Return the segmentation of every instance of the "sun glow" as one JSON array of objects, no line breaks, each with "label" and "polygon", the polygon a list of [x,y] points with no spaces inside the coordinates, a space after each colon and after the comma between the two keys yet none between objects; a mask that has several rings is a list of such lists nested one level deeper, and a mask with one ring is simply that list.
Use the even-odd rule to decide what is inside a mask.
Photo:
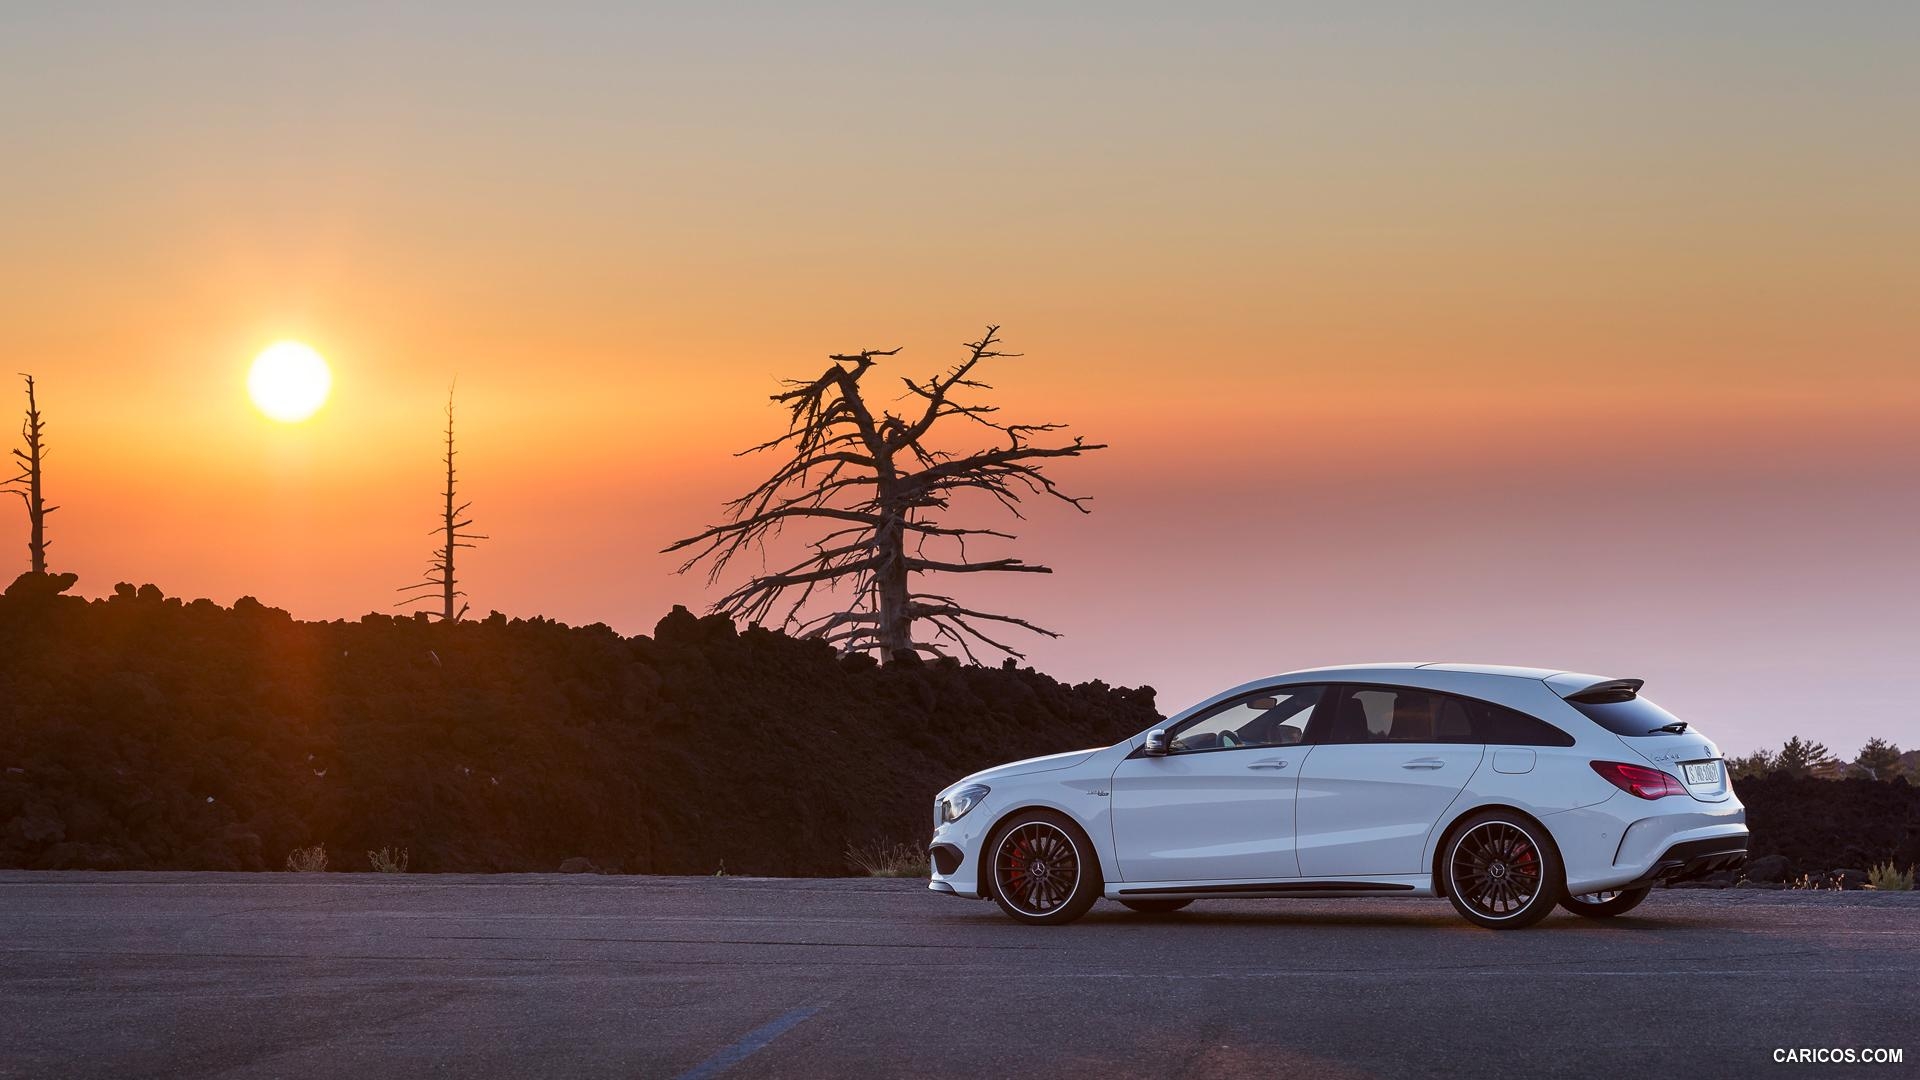
[{"label": "sun glow", "polygon": [[269,346],[258,355],[251,366],[247,381],[249,396],[262,413],[275,420],[290,423],[306,420],[323,406],[330,392],[332,377],[326,361],[311,347],[299,342],[283,341]]}]

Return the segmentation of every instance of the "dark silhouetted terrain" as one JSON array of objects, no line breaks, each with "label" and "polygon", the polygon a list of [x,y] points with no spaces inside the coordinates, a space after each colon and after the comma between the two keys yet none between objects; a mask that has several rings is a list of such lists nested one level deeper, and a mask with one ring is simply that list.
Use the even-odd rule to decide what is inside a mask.
[{"label": "dark silhouetted terrain", "polygon": [[966,772],[1015,758],[1108,744],[1155,721],[1152,691],[1066,685],[1031,671],[937,663],[881,669],[865,658],[841,660],[826,646],[674,610],[650,637],[623,638],[607,628],[498,617],[451,624],[373,614],[357,622],[305,623],[244,597],[231,609],[124,586],[109,600],[8,596],[0,610],[0,866],[35,868],[280,869],[292,847],[325,843],[335,869],[365,870],[367,849],[406,847],[412,871],[551,871],[571,856],[626,873],[844,874],[849,843],[922,840],[931,832],[933,795]]},{"label": "dark silhouetted terrain", "polygon": [[1802,779],[1776,773],[1766,776],[1735,781],[1736,792],[1746,807],[1753,837],[1751,856],[1782,855],[1788,860],[1789,875],[1819,875],[1838,868],[1865,870],[1888,860],[1903,868],[1920,864],[1920,791],[1903,777],[1891,781]]},{"label": "dark silhouetted terrain", "polygon": [[[879,668],[866,658],[838,659],[827,646],[674,610],[649,637],[622,638],[608,628],[499,617],[451,624],[373,614],[355,622],[303,623],[245,597],[230,609],[125,586],[102,602],[50,595],[67,580],[15,588],[0,604],[0,867],[279,870],[293,848],[324,843],[336,870],[366,870],[368,849],[407,848],[411,871],[551,871],[571,857],[624,873],[815,875],[845,874],[848,845],[925,839],[937,790],[972,770],[1021,757],[1109,744],[1157,720],[1152,690],[1063,684],[1033,671],[936,663]],[[1794,874],[1920,861],[1920,791],[1904,782],[1797,780],[1777,775],[1737,783],[1754,827],[1754,855],[1784,854]]]}]

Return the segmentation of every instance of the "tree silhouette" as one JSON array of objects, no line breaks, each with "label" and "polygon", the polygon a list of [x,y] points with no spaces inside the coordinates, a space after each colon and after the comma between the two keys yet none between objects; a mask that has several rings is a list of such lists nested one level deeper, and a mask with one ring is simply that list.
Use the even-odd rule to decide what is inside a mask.
[{"label": "tree silhouette", "polygon": [[46,455],[44,440],[44,422],[37,407],[35,380],[30,374],[21,373],[25,381],[27,408],[21,429],[23,448],[12,449],[12,455],[20,460],[21,473],[7,481],[3,488],[22,498],[29,520],[29,535],[30,573],[40,575],[46,574],[46,549],[50,543],[45,537],[45,518],[60,507],[45,505],[43,497],[43,465]]},{"label": "tree silhouette", "polygon": [[1814,770],[1831,763],[1834,759],[1829,749],[1819,742],[1804,740],[1795,735],[1784,743],[1775,760],[1775,767],[1797,777],[1807,776]]},{"label": "tree silhouette", "polygon": [[[968,538],[1015,539],[1007,531],[943,524],[942,517],[957,493],[985,492],[1018,518],[1023,496],[1048,496],[1089,513],[1084,499],[1064,494],[1042,470],[1043,462],[1105,448],[1075,436],[1069,444],[1040,445],[1033,440],[1065,425],[1004,423],[997,418],[998,406],[959,401],[966,392],[993,389],[977,377],[982,364],[1020,354],[999,352],[998,326],[989,326],[962,362],[925,383],[904,377],[905,398],[918,399],[909,418],[872,409],[862,382],[880,358],[896,355],[899,348],[832,355],[825,371],[812,380],[786,380],[772,399],[790,410],[787,433],[740,453],[781,451],[789,455],[767,480],[727,505],[727,520],[664,549],[691,552],[680,573],[708,559],[710,584],[744,551],[764,551],[788,523],[817,524],[829,530],[809,542],[812,553],[777,573],[762,573],[722,597],[712,609],[742,622],[757,623],[777,612],[782,627],[832,643],[843,651],[875,650],[888,662],[926,650],[942,656],[950,646],[974,660],[974,642],[1016,657],[1023,655],[982,630],[983,624],[1016,627],[1048,636],[1058,635],[1022,618],[970,608],[947,594],[915,588],[924,574],[1051,573],[1051,568],[1013,558],[973,559],[967,553]],[[956,417],[994,433],[1002,445],[963,454],[933,448],[927,440],[937,423]],[[826,614],[802,615],[818,587],[833,588],[850,581],[851,598]],[[917,640],[916,621],[932,630]]]},{"label": "tree silhouette", "polygon": [[442,535],[442,544],[433,553],[422,581],[403,587],[397,591],[413,594],[396,606],[403,607],[431,600],[438,593],[441,606],[439,611],[425,612],[448,622],[456,621],[463,617],[469,606],[462,601],[456,611],[455,602],[467,594],[457,588],[455,550],[475,546],[470,542],[489,538],[463,531],[474,522],[463,518],[472,502],[456,504],[456,480],[453,388],[450,387],[446,411],[447,421],[444,458],[445,482],[442,524],[430,532]]},{"label": "tree silhouette", "polygon": [[1763,777],[1779,767],[1777,754],[1763,749],[1759,749],[1749,754],[1725,759],[1725,768],[1734,779],[1747,779]]},{"label": "tree silhouette", "polygon": [[1901,760],[1901,751],[1897,745],[1880,737],[1872,737],[1863,746],[1857,755],[1855,763],[1868,770],[1875,779],[1889,779],[1898,773]]}]

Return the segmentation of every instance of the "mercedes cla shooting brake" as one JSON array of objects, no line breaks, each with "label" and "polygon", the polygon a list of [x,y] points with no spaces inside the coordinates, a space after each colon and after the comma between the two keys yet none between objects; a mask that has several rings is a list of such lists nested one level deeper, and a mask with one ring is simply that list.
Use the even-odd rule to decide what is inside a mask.
[{"label": "mercedes cla shooting brake", "polygon": [[992,899],[1017,922],[1055,925],[1077,919],[1103,896],[1145,914],[1173,912],[1198,899],[1230,897],[1446,896],[1465,919],[1488,928],[1522,927],[1537,922],[1557,906],[1590,918],[1617,915],[1636,906],[1654,885],[1736,866],[1745,858],[1749,830],[1715,744],[1639,694],[1643,682],[1537,669],[1453,664],[1384,664],[1301,671],[1236,687],[1114,746],[1015,762],[965,777],[936,799],[931,890],[959,897]]}]

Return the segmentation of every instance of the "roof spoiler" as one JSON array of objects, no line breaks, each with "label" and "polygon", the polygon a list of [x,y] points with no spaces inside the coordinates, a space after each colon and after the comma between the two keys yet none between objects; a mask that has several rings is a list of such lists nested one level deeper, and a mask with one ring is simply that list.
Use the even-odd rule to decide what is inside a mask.
[{"label": "roof spoiler", "polygon": [[1593,704],[1625,702],[1636,698],[1645,681],[1641,679],[1616,679],[1576,673],[1561,673],[1548,678],[1544,681],[1562,698],[1570,701]]}]

